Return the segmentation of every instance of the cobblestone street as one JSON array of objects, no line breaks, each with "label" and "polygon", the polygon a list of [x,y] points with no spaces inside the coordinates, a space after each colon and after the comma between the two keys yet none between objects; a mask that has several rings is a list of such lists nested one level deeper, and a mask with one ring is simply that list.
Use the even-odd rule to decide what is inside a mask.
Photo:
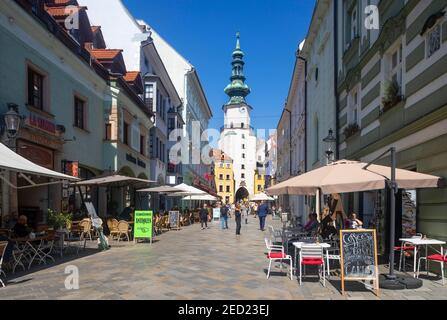
[{"label": "cobblestone street", "polygon": [[[362,284],[347,283],[348,294],[344,297],[339,293],[340,283],[339,278],[333,276],[325,289],[314,277],[307,278],[300,287],[296,278],[292,281],[276,269],[270,278],[266,280],[266,269],[269,263],[265,257],[264,234],[258,230],[257,220],[250,218],[249,224],[243,226],[241,239],[236,239],[234,232],[234,220],[230,224],[230,230],[220,231],[218,222],[210,224],[210,229],[201,231],[198,224],[186,227],[179,231],[170,231],[158,237],[152,245],[143,243],[135,245],[113,243],[113,248],[109,251],[83,255],[71,261],[61,261],[57,260],[55,264],[31,269],[31,273],[23,274],[19,273],[8,279],[7,287],[0,290],[0,299],[212,299],[225,300],[252,299],[277,299],[281,300],[298,299],[347,299],[358,300],[377,299],[373,293],[365,289]],[[418,290],[395,291],[381,290],[380,299],[399,299],[424,300],[447,299],[447,286],[442,287],[440,280],[432,281],[424,280],[424,286]],[[66,276],[65,269],[69,264],[79,267],[80,281],[80,290],[66,290],[64,283]]]}]

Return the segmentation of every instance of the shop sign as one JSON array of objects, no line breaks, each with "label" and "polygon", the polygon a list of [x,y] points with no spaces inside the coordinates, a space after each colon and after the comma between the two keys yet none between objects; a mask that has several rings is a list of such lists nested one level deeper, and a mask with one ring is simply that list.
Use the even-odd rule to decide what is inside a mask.
[{"label": "shop sign", "polygon": [[173,229],[180,230],[180,218],[179,220],[180,215],[179,211],[169,211],[169,218],[170,228]]},{"label": "shop sign", "polygon": [[379,277],[378,268],[377,249],[376,230],[371,230],[361,229],[359,230],[340,230],[340,256],[342,293],[344,296],[345,288],[345,281],[373,281],[377,296],[379,293]]},{"label": "shop sign", "polygon": [[49,120],[32,113],[31,112],[27,118],[26,123],[29,127],[33,127],[54,135],[56,134],[56,126],[53,122]]},{"label": "shop sign", "polygon": [[54,169],[53,156],[53,151],[45,148],[19,141],[18,144],[19,151],[18,153],[30,161],[34,163],[49,169]]},{"label": "shop sign", "polygon": [[153,232],[153,227],[152,223],[153,217],[153,211],[135,211],[134,216],[134,238],[135,240],[140,239],[151,239],[152,242]]},{"label": "shop sign", "polygon": [[219,220],[220,218],[220,208],[213,208],[213,220]]},{"label": "shop sign", "polygon": [[65,160],[62,162],[63,166],[63,173],[77,178],[79,177],[79,162],[77,161],[71,161]]}]

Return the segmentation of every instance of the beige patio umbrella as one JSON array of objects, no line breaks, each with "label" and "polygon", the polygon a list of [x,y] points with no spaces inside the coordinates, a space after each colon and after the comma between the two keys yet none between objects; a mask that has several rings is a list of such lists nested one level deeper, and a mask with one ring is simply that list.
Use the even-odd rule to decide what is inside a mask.
[{"label": "beige patio umbrella", "polygon": [[[294,195],[315,195],[319,189],[324,194],[358,192],[372,190],[380,190],[386,187],[387,181],[391,180],[391,167],[372,164],[365,168],[368,164],[362,162],[346,160],[341,160],[322,167],[285,181],[267,189],[267,193],[271,195],[293,194]],[[440,180],[439,177],[406,170],[400,169],[396,169],[396,183],[400,189],[432,188],[436,188]]]}]

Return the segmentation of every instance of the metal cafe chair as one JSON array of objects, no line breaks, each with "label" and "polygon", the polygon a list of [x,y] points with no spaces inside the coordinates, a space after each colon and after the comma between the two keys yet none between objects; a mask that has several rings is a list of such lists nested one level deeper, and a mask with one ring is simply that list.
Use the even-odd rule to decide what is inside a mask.
[{"label": "metal cafe chair", "polygon": [[265,242],[268,252],[267,257],[269,260],[269,265],[267,275],[267,279],[269,278],[271,269],[272,262],[274,262],[279,261],[280,263],[281,273],[282,271],[282,264],[284,260],[289,261],[290,267],[290,279],[293,280],[293,270],[292,257],[284,252],[284,247],[282,246],[272,244],[271,240],[267,238],[265,238]]},{"label": "metal cafe chair", "polygon": [[[8,245],[8,241],[4,241],[0,242],[0,255],[1,253],[0,260],[0,278],[3,274],[5,278],[6,276],[6,275],[4,271],[2,270],[3,260],[6,250],[6,249]],[[5,287],[5,285],[1,278],[0,279],[0,283],[2,287]]]},{"label": "metal cafe chair", "polygon": [[318,244],[303,244],[300,249],[299,270],[299,277],[300,287],[302,284],[302,280],[303,268],[306,274],[305,266],[311,265],[318,266],[318,273],[320,278],[323,277],[323,287],[325,287],[326,280],[325,273],[325,265],[326,265],[323,252],[323,247]]}]

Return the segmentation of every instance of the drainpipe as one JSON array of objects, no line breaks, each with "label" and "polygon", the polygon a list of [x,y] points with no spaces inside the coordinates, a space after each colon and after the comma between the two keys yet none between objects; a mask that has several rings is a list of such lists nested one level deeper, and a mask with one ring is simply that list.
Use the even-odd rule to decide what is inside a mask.
[{"label": "drainpipe", "polygon": [[292,176],[292,133],[291,129],[292,125],[292,115],[291,111],[287,109],[287,104],[284,109],[285,111],[289,113],[289,178],[293,177]]},{"label": "drainpipe", "polygon": [[335,107],[335,121],[336,133],[335,137],[336,139],[335,156],[335,160],[338,160],[340,155],[339,148],[339,129],[340,123],[338,115],[339,115],[339,101],[337,92],[338,92],[338,49],[337,51],[338,45],[338,17],[337,2],[334,2],[334,28],[333,26],[334,34],[334,38],[333,36],[334,42],[334,85]]},{"label": "drainpipe", "polygon": [[307,60],[303,57],[298,55],[298,59],[302,60],[304,62],[305,68],[305,73],[304,77],[305,81],[305,86],[304,105],[304,109],[305,137],[304,142],[305,154],[304,159],[305,157],[304,166],[304,172],[307,172],[307,151],[308,147],[307,138],[308,133],[307,132],[308,128],[307,123],[307,104],[308,100],[307,81],[307,72],[308,74],[307,65]]}]

